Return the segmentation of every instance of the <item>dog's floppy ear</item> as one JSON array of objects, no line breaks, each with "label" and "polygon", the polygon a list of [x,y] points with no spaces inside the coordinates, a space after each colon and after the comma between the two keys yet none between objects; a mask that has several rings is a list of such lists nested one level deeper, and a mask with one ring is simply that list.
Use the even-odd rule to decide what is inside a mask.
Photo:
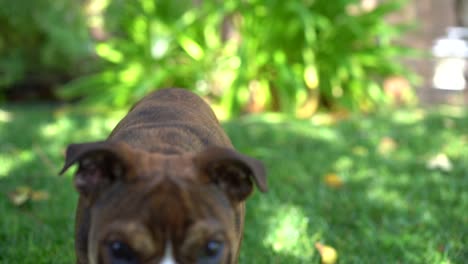
[{"label": "dog's floppy ear", "polygon": [[59,174],[62,174],[76,162],[79,166],[74,178],[75,188],[83,195],[87,196],[98,191],[116,180],[122,179],[131,169],[131,164],[127,157],[128,147],[121,143],[105,141],[95,142],[68,145],[66,152],[65,164]]},{"label": "dog's floppy ear", "polygon": [[255,159],[242,154],[232,149],[220,147],[210,147],[194,156],[194,161],[196,166],[202,173],[204,175],[208,176],[208,181],[217,185],[233,200],[239,202],[244,200],[252,193],[253,187],[252,180],[262,192],[267,192],[266,172],[262,163]]}]

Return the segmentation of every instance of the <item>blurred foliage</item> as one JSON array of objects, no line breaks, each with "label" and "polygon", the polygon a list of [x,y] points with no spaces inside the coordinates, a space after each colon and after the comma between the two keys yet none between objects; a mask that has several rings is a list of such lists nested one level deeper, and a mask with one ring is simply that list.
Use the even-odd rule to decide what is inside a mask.
[{"label": "blurred foliage", "polygon": [[404,32],[405,26],[389,24],[384,18],[404,5],[403,1],[387,1],[372,10],[363,10],[355,0],[325,1],[283,1],[273,0],[223,1],[175,2],[147,0],[131,1],[112,1],[105,12],[106,29],[112,37],[96,46],[97,54],[110,63],[103,71],[70,84],[63,95],[72,96],[88,94],[98,101],[107,100],[116,105],[124,105],[134,101],[155,87],[170,86],[188,87],[212,99],[213,103],[218,104],[227,116],[245,111],[277,110],[306,116],[313,112],[320,103],[327,106],[341,105],[350,108],[368,109],[386,100],[381,85],[386,76],[406,75],[407,70],[394,60],[407,54],[409,50],[395,45],[394,40]]},{"label": "blurred foliage", "polygon": [[91,53],[89,39],[80,6],[80,2],[67,0],[17,0],[13,1],[7,0],[0,0],[0,91],[5,89],[16,83],[33,75],[43,77],[53,75],[75,75],[80,72],[78,63]]},{"label": "blurred foliage", "polygon": [[[281,1],[275,0],[178,1],[146,0],[92,0],[82,1],[79,9],[76,1],[63,0],[57,1],[39,0],[26,10],[14,10],[2,9],[0,19],[5,20],[3,34],[15,34],[16,38],[2,37],[0,51],[9,53],[1,61],[2,84],[9,84],[33,67],[66,70],[73,66],[78,58],[83,58],[89,45],[84,32],[86,24],[77,10],[85,11],[90,6],[101,6],[96,15],[87,14],[88,31],[99,30],[101,37],[95,38],[92,48],[99,60],[92,60],[94,68],[93,74],[82,75],[66,85],[58,93],[64,99],[84,97],[85,102],[103,103],[121,107],[134,102],[150,91],[162,87],[176,86],[191,89],[207,98],[224,118],[244,112],[280,111],[301,116],[310,116],[320,105],[328,108],[343,107],[350,109],[369,110],[388,101],[382,88],[385,78],[402,75],[411,80],[415,78],[397,60],[411,54],[411,51],[394,43],[406,30],[408,26],[391,24],[384,18],[406,5],[404,0],[384,1],[375,8],[367,9],[357,0],[326,1],[322,0]],[[90,21],[98,16],[102,23],[90,26]],[[8,8],[26,6],[22,0]]]}]

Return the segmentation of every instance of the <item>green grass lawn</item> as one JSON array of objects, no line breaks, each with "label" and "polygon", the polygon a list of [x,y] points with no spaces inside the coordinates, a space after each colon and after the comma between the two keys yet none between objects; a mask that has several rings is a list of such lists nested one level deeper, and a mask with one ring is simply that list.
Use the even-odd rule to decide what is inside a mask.
[{"label": "green grass lawn", "polygon": [[[337,123],[326,122],[326,116],[320,116],[308,121],[288,120],[282,116],[268,115],[242,118],[224,124],[235,145],[240,151],[263,160],[267,165],[270,191],[264,195],[257,192],[249,201],[241,263],[319,263],[319,256],[313,245],[318,241],[332,246],[338,251],[340,263],[468,263],[468,113],[457,109],[441,108],[433,111],[409,110],[365,116],[357,114]],[[68,143],[103,139],[124,114],[40,106],[11,106],[0,108],[0,263],[72,263],[74,211],[77,196],[72,186],[71,173],[59,178],[57,174],[63,163],[63,151]],[[20,186],[27,186],[33,189],[46,191],[50,196],[47,200],[27,202],[19,206],[12,203],[8,195]],[[427,168],[427,161],[439,153],[445,153],[453,166],[446,171]],[[335,174],[343,184],[334,187],[324,180],[328,174]]]}]

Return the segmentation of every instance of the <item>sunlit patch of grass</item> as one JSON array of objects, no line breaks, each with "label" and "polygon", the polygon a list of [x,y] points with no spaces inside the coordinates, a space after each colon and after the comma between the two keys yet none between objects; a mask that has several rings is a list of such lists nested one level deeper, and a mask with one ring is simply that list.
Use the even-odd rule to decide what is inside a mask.
[{"label": "sunlit patch of grass", "polygon": [[39,128],[42,136],[48,138],[52,138],[71,130],[75,127],[69,118],[61,118],[56,122],[47,124]]},{"label": "sunlit patch of grass", "polygon": [[7,111],[5,111],[1,109],[0,110],[0,122],[6,123],[11,121],[12,119],[13,118],[11,113]]},{"label": "sunlit patch of grass", "polygon": [[273,216],[268,219],[268,227],[267,232],[268,236],[263,241],[267,246],[272,248],[276,252],[283,253],[304,259],[309,259],[314,253],[312,249],[313,245],[313,242],[317,240],[317,235],[310,236],[307,229],[309,224],[309,220],[299,207],[292,206],[283,206],[278,208]]},{"label": "sunlit patch of grass", "polygon": [[10,176],[11,174],[12,169],[19,164],[24,164],[30,162],[35,158],[33,152],[30,150],[11,150],[4,154],[0,152],[0,178]]},{"label": "sunlit patch of grass", "polygon": [[13,166],[17,161],[13,159],[9,156],[4,155],[0,155],[0,165],[1,163],[0,170],[0,178],[8,176],[10,171]]},{"label": "sunlit patch of grass", "polygon": [[[77,130],[76,124],[73,121],[73,120],[65,116],[60,118],[55,122],[44,125],[40,129],[43,137],[52,139],[58,136],[63,136],[67,133],[73,133],[74,130],[78,132],[82,130]],[[119,119],[112,117],[105,119],[100,118],[102,117],[90,117],[87,121],[87,126],[86,124],[85,132],[89,137],[94,138],[105,137],[106,133],[109,133],[117,123]]]},{"label": "sunlit patch of grass", "polygon": [[403,196],[402,198],[400,193],[396,190],[387,190],[383,188],[374,188],[369,190],[367,194],[370,201],[377,201],[378,203],[382,203],[391,207],[398,208],[396,209],[403,210],[407,210],[409,206],[410,201],[406,200]]}]

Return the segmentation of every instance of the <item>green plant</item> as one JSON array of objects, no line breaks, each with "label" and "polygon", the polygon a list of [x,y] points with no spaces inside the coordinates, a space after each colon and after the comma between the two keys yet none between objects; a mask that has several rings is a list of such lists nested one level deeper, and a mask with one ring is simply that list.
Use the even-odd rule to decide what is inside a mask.
[{"label": "green plant", "polygon": [[168,86],[182,86],[204,95],[228,117],[246,111],[281,111],[307,117],[320,105],[328,107],[343,106],[353,109],[369,109],[386,101],[381,85],[386,77],[397,75],[409,75],[408,71],[394,60],[408,55],[408,49],[396,45],[393,41],[404,33],[406,26],[389,24],[384,18],[403,6],[405,1],[386,1],[372,10],[361,9],[357,0],[323,1],[236,0],[218,1],[185,1],[177,3],[159,0],[140,0],[136,1],[111,1],[105,12],[106,29],[112,37],[96,45],[96,53],[109,64],[96,74],[78,79],[66,86],[61,95],[67,97],[88,95],[88,100],[107,101],[118,106],[126,105],[140,98],[150,90]]},{"label": "green plant", "polygon": [[78,2],[69,0],[37,0],[33,1],[21,0],[14,1],[0,0],[0,91],[9,87],[16,82],[27,79],[29,75],[39,76],[48,75],[73,75],[79,72],[77,65],[83,58],[91,53],[89,46],[89,40],[84,19]]},{"label": "green plant", "polygon": [[410,54],[410,49],[395,45],[394,40],[401,36],[407,30],[407,25],[396,25],[386,22],[385,17],[403,7],[405,1],[385,1],[371,10],[364,11],[357,0],[325,1],[321,0],[313,1],[257,1],[253,0],[244,5],[239,3],[239,12],[243,17],[242,36],[246,39],[240,50],[242,65],[240,74],[241,84],[248,80],[257,79],[272,96],[276,96],[276,104],[278,108],[290,112],[301,111],[310,112],[319,103],[326,106],[341,105],[350,108],[371,107],[386,101],[381,86],[382,81],[387,77],[395,75],[410,75],[408,70],[395,60]]},{"label": "green plant", "polygon": [[95,51],[107,64],[101,72],[80,78],[66,86],[62,93],[66,97],[72,97],[87,94],[90,101],[104,101],[119,106],[124,106],[140,98],[150,90],[162,86],[181,86],[196,89],[195,84],[203,86],[202,82],[217,64],[213,63],[218,59],[222,47],[220,42],[215,39],[220,38],[216,27],[223,15],[212,14],[206,17],[205,7],[197,8],[192,5],[192,1],[172,2],[166,1],[137,0],[139,1],[112,1],[106,9],[104,14],[106,30],[111,36],[108,40],[96,44]]}]

